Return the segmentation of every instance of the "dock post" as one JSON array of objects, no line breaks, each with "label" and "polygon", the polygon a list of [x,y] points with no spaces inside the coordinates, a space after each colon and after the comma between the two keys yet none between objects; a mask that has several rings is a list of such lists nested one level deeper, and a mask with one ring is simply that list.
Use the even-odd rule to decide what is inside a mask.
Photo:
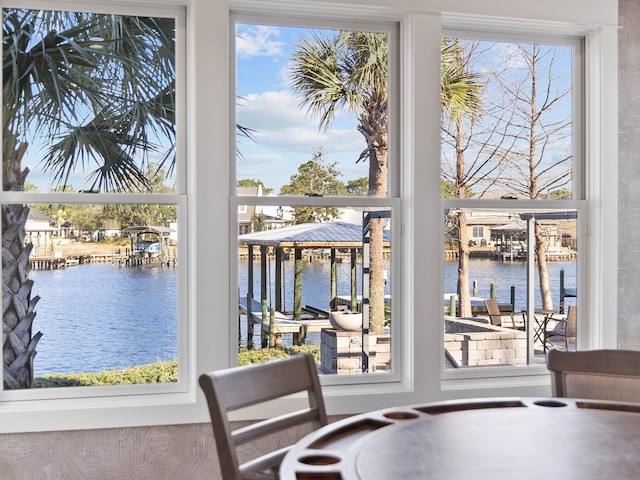
[{"label": "dock post", "polygon": [[490,283],[490,297],[491,299],[495,299],[496,298],[495,293],[495,283]]},{"label": "dock post", "polygon": [[559,309],[559,313],[562,314],[564,313],[565,302],[564,300],[565,296],[564,277],[564,268],[560,269],[560,294]]},{"label": "dock post", "polygon": [[303,269],[302,254],[302,249],[296,247],[294,251],[294,276],[293,299],[293,319],[297,321],[301,321],[302,307],[302,273]]},{"label": "dock post", "polygon": [[266,348],[272,346],[270,343],[270,339],[268,335],[264,335],[264,324],[268,316],[268,310],[266,298],[262,298],[261,302],[262,310],[262,315],[260,321],[260,327],[262,339],[262,348]]},{"label": "dock post", "polygon": [[350,279],[351,291],[350,289],[351,297],[351,311],[359,311],[360,309],[358,305],[357,298],[357,254],[356,249],[351,249],[350,254]]},{"label": "dock post", "polygon": [[246,296],[247,314],[246,313],[247,321],[247,349],[254,349],[253,336],[253,319],[252,304],[253,296],[251,292],[247,292]]},{"label": "dock post", "polygon": [[330,252],[330,308],[333,310],[337,309],[337,270],[336,249],[331,247]]},{"label": "dock post", "polygon": [[297,345],[304,345],[306,341],[306,339],[307,329],[305,324],[301,324],[300,327],[300,331],[298,340]]},{"label": "dock post", "polygon": [[451,315],[449,316],[456,317],[456,308],[457,296],[456,294],[452,294],[449,299],[450,314]]},{"label": "dock post", "polygon": [[478,296],[478,287],[477,280],[474,280],[473,283],[473,296],[476,297]]},{"label": "dock post", "polygon": [[510,291],[510,301],[512,308],[512,312],[515,312],[515,286],[511,286]]},{"label": "dock post", "polygon": [[269,320],[269,346],[272,348],[282,346],[280,345],[276,345],[275,322],[275,308],[271,307],[270,311]]}]

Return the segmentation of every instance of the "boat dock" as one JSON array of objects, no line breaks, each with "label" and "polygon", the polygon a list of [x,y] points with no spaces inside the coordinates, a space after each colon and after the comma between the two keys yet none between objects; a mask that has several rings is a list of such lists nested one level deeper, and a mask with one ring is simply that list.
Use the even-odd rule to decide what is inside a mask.
[{"label": "boat dock", "polygon": [[[304,343],[307,332],[320,332],[322,328],[331,328],[327,312],[311,307],[305,307],[300,320],[294,320],[293,314],[289,313],[279,312],[271,309],[273,316],[273,331],[271,334],[271,323],[270,318],[263,320],[262,304],[255,299],[251,299],[250,316],[247,300],[240,298],[238,303],[239,309],[239,315],[247,315],[247,346],[252,349],[253,345],[252,333],[254,325],[261,325],[261,337],[262,347],[265,348],[270,345],[273,347],[282,347],[282,334],[293,334],[293,345],[300,345]],[[320,311],[326,313],[325,317]],[[272,334],[273,338],[269,339]]]},{"label": "boat dock", "polygon": [[131,252],[128,250],[124,252],[111,253],[76,254],[66,255],[42,256],[29,256],[29,262],[33,270],[51,270],[64,268],[81,264],[98,263],[107,263],[118,264],[121,266],[132,266],[146,264],[161,263],[170,266],[176,266],[176,259],[175,255],[155,256],[148,255],[143,252],[137,251]]}]

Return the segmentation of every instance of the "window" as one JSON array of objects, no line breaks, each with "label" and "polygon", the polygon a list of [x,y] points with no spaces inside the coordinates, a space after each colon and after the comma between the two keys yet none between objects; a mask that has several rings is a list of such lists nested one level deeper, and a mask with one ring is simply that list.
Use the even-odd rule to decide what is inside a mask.
[{"label": "window", "polygon": [[[533,209],[578,211],[579,232],[578,305],[580,311],[579,348],[616,347],[617,172],[617,13],[612,6],[599,4],[595,10],[575,8],[578,2],[573,0],[553,11],[523,4],[484,5],[481,17],[460,2],[450,7],[458,13],[410,11],[390,0],[371,8],[364,2],[348,0],[340,6],[318,2],[298,2],[295,6],[276,0],[216,2],[192,0],[170,9],[171,0],[148,3],[49,0],[45,8],[151,18],[173,18],[176,22],[176,192],[151,194],[106,192],[0,191],[2,205],[142,206],[175,206],[178,233],[176,278],[178,382],[107,387],[3,390],[0,394],[0,431],[11,432],[207,422],[206,409],[197,384],[197,373],[237,364],[239,341],[238,307],[240,258],[238,205],[256,209],[256,218],[246,223],[246,233],[276,232],[297,207],[348,209],[359,212],[390,211],[391,262],[385,281],[391,292],[391,373],[322,376],[331,413],[342,414],[428,400],[495,395],[548,395],[549,376],[544,366],[443,369],[443,233],[447,209],[467,208],[470,213],[489,210],[518,216]],[[235,21],[248,25],[300,27],[323,30],[388,32],[397,41],[389,56],[390,77],[389,196],[376,198],[356,195],[287,196],[284,203],[275,191],[243,197],[237,187],[241,180],[262,178],[251,170],[253,139],[237,136],[233,119],[243,126],[264,128],[244,121],[243,94],[230,79],[237,74],[234,55],[228,45],[236,40]],[[517,208],[508,199],[442,199],[439,188],[441,175],[440,54],[443,27],[450,38],[487,38],[451,34],[464,31],[534,34],[555,39],[559,34],[585,38],[584,89],[579,96],[583,106],[584,152],[574,158],[585,158],[579,174],[581,193],[570,200],[537,201],[518,199]],[[305,152],[287,172],[286,183],[301,164],[313,159],[314,150]],[[328,165],[337,159],[327,141],[313,141],[313,148],[322,146]],[[358,143],[351,167],[360,169],[361,133],[348,131]],[[43,8],[41,0],[24,0],[21,8]],[[284,112],[285,103],[271,102],[271,113]],[[315,125],[310,130],[317,140],[328,134]],[[58,230],[57,210],[46,213],[54,219],[49,228]],[[49,238],[41,232],[39,249],[49,248]],[[349,264],[351,255],[335,252],[342,264]],[[110,222],[95,230],[106,236],[112,228]],[[290,308],[289,285],[284,288],[285,308]],[[286,140],[306,138],[286,130]],[[489,40],[514,40],[495,34]],[[485,238],[490,242],[490,229],[484,228]],[[281,165],[273,163],[265,175]],[[236,158],[237,142],[242,156]],[[479,293],[487,286],[479,282]]]},{"label": "window", "polygon": [[[442,40],[443,79],[454,79],[465,92],[443,89],[442,180],[447,258],[444,271],[446,368],[482,366],[544,364],[546,352],[557,338],[543,334],[565,318],[567,303],[576,303],[580,256],[577,248],[580,231],[578,209],[582,208],[582,173],[584,169],[581,127],[582,45],[578,39],[546,37],[542,40],[504,40],[476,39],[458,31]],[[502,315],[489,315],[485,299],[497,299]],[[570,348],[575,350],[577,336],[570,338]],[[491,234],[479,241],[485,226]],[[490,346],[486,339],[501,338]],[[458,199],[453,207],[448,198]],[[523,209],[521,203],[534,200]]]},{"label": "window", "polygon": [[[393,273],[396,256],[394,221],[399,198],[397,185],[398,157],[394,152],[396,25],[350,26],[349,30],[337,29],[331,22],[313,27],[264,24],[257,18],[236,19],[237,158],[235,173],[237,202],[251,203],[246,213],[238,214],[238,280],[240,315],[240,351],[277,346],[312,349],[316,353],[321,372],[334,375],[376,373],[388,376],[396,368],[392,361],[393,351],[399,344],[394,337],[402,328],[391,298],[401,282]],[[353,329],[337,328],[340,317],[354,322]]]},{"label": "window", "polygon": [[475,238],[480,238],[484,237],[484,227],[480,226],[474,226],[472,232],[472,236],[475,240]]},{"label": "window", "polygon": [[[49,398],[65,394],[48,387],[137,384],[175,384],[179,383],[181,336],[186,321],[179,305],[181,256],[185,219],[184,161],[177,140],[176,38],[182,25],[175,11],[155,12],[154,16],[76,11],[55,11],[5,7],[2,11],[6,40],[3,44],[4,71],[4,168],[2,203],[3,221],[3,299],[4,391],[28,389],[31,397]],[[109,395],[119,393],[116,386]]]}]

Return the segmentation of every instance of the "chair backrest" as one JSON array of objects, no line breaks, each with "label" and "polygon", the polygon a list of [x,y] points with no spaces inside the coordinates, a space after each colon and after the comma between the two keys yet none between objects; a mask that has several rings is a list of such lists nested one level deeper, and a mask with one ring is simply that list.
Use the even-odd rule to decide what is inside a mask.
[{"label": "chair backrest", "polygon": [[[274,451],[241,463],[237,450],[240,445],[247,444],[299,425],[311,425],[314,429],[327,424],[327,417],[316,365],[313,357],[309,352],[284,359],[255,365],[231,368],[202,374],[198,380],[207,398],[222,475],[225,480],[237,480],[256,477],[259,471],[268,470],[276,472],[288,447]],[[263,420],[235,429],[228,417],[229,412],[300,392],[306,393],[308,398],[308,407],[304,409]],[[263,475],[258,478],[269,478]]]},{"label": "chair backrest", "polygon": [[499,306],[496,299],[491,298],[489,299],[485,299],[484,301],[487,312],[490,318],[491,324],[497,326],[501,326],[502,322],[502,317]]},{"label": "chair backrest", "polygon": [[565,337],[576,337],[577,333],[577,308],[575,305],[571,305],[568,307],[567,314],[565,332]]},{"label": "chair backrest", "polygon": [[547,367],[551,374],[552,384],[552,392],[554,396],[640,403],[640,351],[622,350],[595,350],[570,352],[551,349],[547,354]]}]

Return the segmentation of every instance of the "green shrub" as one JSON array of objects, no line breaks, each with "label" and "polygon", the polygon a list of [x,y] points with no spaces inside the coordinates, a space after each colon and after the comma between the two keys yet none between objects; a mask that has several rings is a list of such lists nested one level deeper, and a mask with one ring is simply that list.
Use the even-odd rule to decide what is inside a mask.
[{"label": "green shrub", "polygon": [[[122,370],[113,370],[96,373],[49,374],[35,378],[35,388],[47,388],[77,386],[95,386],[133,384],[164,383],[177,382],[177,360],[166,362],[160,362],[152,364],[134,367]],[[320,364],[320,347],[316,345],[305,345],[301,346],[286,346],[281,348],[247,349],[240,350],[237,363],[242,366],[252,364],[264,363],[270,360],[285,358],[294,354],[308,351],[313,354],[317,364]]]},{"label": "green shrub", "polygon": [[316,363],[320,364],[320,347],[317,345],[304,345],[300,346],[287,346],[279,348],[245,349],[240,349],[238,356],[238,365],[243,366],[253,364],[265,363],[265,362],[276,359],[285,358],[296,353],[311,352],[314,356]]},{"label": "green shrub", "polygon": [[75,386],[90,386],[111,385],[134,384],[162,383],[177,382],[177,360],[172,361],[158,362],[153,364],[138,366],[122,370],[113,370],[96,373],[49,374],[35,378],[35,388],[45,388]]}]

